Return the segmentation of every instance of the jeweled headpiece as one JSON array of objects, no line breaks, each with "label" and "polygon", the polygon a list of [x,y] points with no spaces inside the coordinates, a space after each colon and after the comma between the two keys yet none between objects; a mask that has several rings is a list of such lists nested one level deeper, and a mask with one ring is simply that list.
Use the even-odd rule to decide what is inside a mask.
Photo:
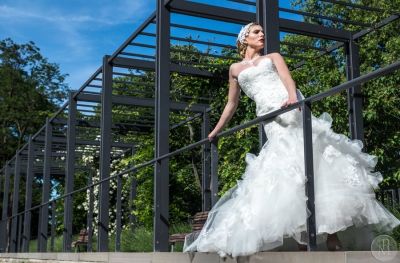
[{"label": "jeweled headpiece", "polygon": [[254,26],[254,22],[252,22],[248,24],[241,28],[241,29],[238,35],[237,39],[238,43],[239,41],[242,45],[245,39],[248,34],[249,29],[253,24]]}]

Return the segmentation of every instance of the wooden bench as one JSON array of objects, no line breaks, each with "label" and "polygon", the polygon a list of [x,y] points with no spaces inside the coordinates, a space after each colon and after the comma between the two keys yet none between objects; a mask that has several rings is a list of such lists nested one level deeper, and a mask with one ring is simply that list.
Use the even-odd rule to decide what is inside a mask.
[{"label": "wooden bench", "polygon": [[[86,229],[81,229],[79,235],[78,239],[76,241],[72,242],[71,247],[74,248],[75,248],[75,252],[81,252],[80,248],[83,247],[87,248],[88,240],[88,230]],[[85,248],[82,252],[87,250]]]},{"label": "wooden bench", "polygon": [[[193,218],[192,229],[192,233],[201,231],[208,217],[208,212],[210,211],[206,211],[202,212],[199,212],[195,214]],[[174,247],[176,243],[183,243],[185,240],[185,236],[191,233],[177,233],[169,236],[169,243],[171,247],[171,252],[175,251],[174,250]]]}]

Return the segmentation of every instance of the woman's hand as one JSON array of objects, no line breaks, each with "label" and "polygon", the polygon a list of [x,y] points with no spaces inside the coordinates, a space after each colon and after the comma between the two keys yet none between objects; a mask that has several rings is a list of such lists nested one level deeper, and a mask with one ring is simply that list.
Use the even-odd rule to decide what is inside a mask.
[{"label": "woman's hand", "polygon": [[287,107],[291,105],[292,104],[297,103],[298,99],[297,101],[297,97],[293,96],[289,96],[289,97],[286,101],[285,100],[281,106],[281,108]]},{"label": "woman's hand", "polygon": [[208,139],[211,143],[213,141],[218,133],[217,131],[213,130],[208,136]]}]

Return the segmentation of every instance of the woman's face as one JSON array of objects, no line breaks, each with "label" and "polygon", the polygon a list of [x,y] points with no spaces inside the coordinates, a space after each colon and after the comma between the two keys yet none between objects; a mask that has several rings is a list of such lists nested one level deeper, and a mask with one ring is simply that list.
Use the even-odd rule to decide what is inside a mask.
[{"label": "woman's face", "polygon": [[264,38],[265,40],[263,29],[260,25],[255,25],[251,26],[248,34],[245,39],[248,46],[258,50],[262,49],[264,46]]}]

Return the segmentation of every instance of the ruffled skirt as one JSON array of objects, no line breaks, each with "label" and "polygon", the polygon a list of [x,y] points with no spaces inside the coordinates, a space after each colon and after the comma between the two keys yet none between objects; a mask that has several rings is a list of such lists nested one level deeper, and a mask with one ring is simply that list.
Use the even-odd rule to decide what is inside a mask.
[{"label": "ruffled skirt", "polygon": [[[258,156],[247,154],[246,160],[247,164],[245,172],[235,187],[223,195],[210,212],[206,223],[199,234],[186,236],[184,251],[217,252],[222,256],[229,255],[236,257],[273,249],[282,245],[285,237],[293,238],[299,243],[306,243],[306,223],[308,215],[306,206],[303,137],[301,113],[297,110],[283,114],[283,116],[264,126],[268,139]],[[325,113],[319,118],[313,117],[313,148],[316,226],[318,235],[337,233],[352,226],[357,227],[373,225],[384,231],[390,230],[399,225],[400,221],[375,199],[374,191],[383,178],[379,172],[372,172],[377,162],[375,157],[362,152],[362,142],[349,139],[345,136],[331,131],[331,117]]]}]

